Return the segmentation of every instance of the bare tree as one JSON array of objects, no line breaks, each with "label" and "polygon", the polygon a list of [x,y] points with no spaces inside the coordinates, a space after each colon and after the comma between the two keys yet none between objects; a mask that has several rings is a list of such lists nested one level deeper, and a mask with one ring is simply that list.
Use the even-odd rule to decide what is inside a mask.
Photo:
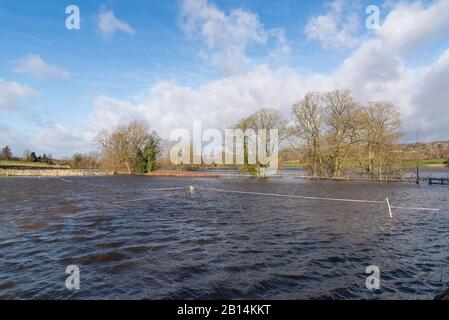
[{"label": "bare tree", "polygon": [[[244,133],[249,129],[251,129],[260,136],[260,130],[266,130],[265,143],[266,148],[265,153],[267,155],[271,155],[278,146],[283,141],[288,137],[289,133],[287,126],[287,121],[283,119],[281,113],[275,109],[265,108],[256,112],[250,116],[239,121],[235,126],[236,129],[241,129]],[[248,163],[248,155],[251,151],[252,155],[257,155],[257,143],[255,143],[245,134],[244,141],[244,164],[246,169],[251,171],[254,170]],[[278,143],[276,146],[272,143],[270,133],[271,128],[278,130]],[[263,166],[259,160],[256,160],[256,169],[258,170]]]},{"label": "bare tree", "polygon": [[353,99],[349,90],[337,90],[324,93],[324,101],[327,112],[325,121],[326,125],[326,138],[329,144],[330,160],[330,167],[333,177],[340,177],[342,167],[350,152],[354,144],[359,141],[359,137],[360,113],[360,107]]},{"label": "bare tree", "polygon": [[81,169],[97,169],[99,166],[99,160],[98,162],[99,157],[97,153],[95,152],[91,152],[84,154],[76,153],[73,155],[71,160],[69,160],[69,163],[72,168]]},{"label": "bare tree", "polygon": [[120,126],[110,133],[106,130],[104,130],[97,135],[96,140],[102,147],[102,157],[107,160],[108,163],[113,165],[114,169],[124,169],[129,173],[134,172],[139,158],[139,150],[143,150],[149,138],[148,129],[144,123],[139,121],[133,121],[125,126]]},{"label": "bare tree", "polygon": [[363,108],[363,122],[362,131],[363,139],[366,144],[367,158],[367,167],[368,175],[372,178],[377,162],[378,175],[379,179],[382,179],[383,166],[386,166],[387,161],[392,150],[397,141],[402,135],[401,129],[400,114],[399,109],[389,102],[381,101],[375,101],[373,102],[369,102],[365,108]]},{"label": "bare tree", "polygon": [[315,92],[306,94],[305,98],[294,105],[292,110],[293,120],[292,134],[298,139],[305,149],[307,159],[309,163],[312,174],[315,178],[321,177],[325,170],[323,160],[323,149],[322,151],[324,124],[324,115],[323,98],[322,94]]},{"label": "bare tree", "polygon": [[25,149],[24,153],[23,151],[23,157],[22,155],[23,161],[30,162],[31,162],[31,151],[29,149]]},{"label": "bare tree", "polygon": [[402,135],[399,110],[390,103],[382,101],[369,102],[366,107],[358,105],[352,97],[350,91],[335,90],[331,92],[319,93],[309,93],[299,102],[293,106],[293,124],[292,131],[303,146],[309,167],[314,177],[321,177],[330,173],[334,178],[341,177],[342,169],[357,170],[362,174],[367,172],[371,178],[377,169],[379,180],[401,169],[402,156],[396,143]]}]

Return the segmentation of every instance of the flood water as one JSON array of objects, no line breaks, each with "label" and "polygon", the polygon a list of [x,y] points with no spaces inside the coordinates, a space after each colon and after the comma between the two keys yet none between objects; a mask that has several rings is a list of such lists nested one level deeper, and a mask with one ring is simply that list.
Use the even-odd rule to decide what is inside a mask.
[{"label": "flood water", "polygon": [[[256,299],[431,299],[449,285],[449,187],[360,181],[312,181],[289,178],[255,179],[248,178],[190,179],[117,176],[113,177],[24,178],[0,179],[0,299],[7,299]],[[297,199],[258,195],[218,192],[197,187],[293,195],[378,200],[389,198],[392,206],[441,208],[440,212],[394,209],[391,219],[386,204],[372,203],[355,203]],[[376,264],[381,270],[381,289],[370,291],[365,286],[365,267]],[[77,265],[80,269],[80,290],[72,291],[65,288],[67,265]],[[172,187],[186,187],[178,190],[149,190]],[[198,186],[191,192],[187,189],[191,185]]]}]

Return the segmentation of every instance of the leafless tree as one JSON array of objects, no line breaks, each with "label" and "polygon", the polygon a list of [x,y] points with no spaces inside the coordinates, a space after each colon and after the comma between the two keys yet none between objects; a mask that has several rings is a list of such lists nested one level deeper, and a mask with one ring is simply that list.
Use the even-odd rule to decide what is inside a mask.
[{"label": "leafless tree", "polygon": [[381,101],[374,101],[368,103],[364,109],[363,107],[363,124],[362,129],[363,139],[366,144],[367,158],[367,168],[368,174],[372,177],[377,163],[378,178],[382,180],[382,173],[383,167],[389,159],[393,148],[397,141],[402,135],[399,109],[389,102]]},{"label": "leafless tree", "polygon": [[397,142],[402,135],[399,110],[390,103],[382,101],[369,102],[366,106],[359,105],[352,97],[349,90],[336,90],[331,92],[319,93],[315,92],[309,93],[300,101],[294,105],[292,110],[293,120],[292,133],[299,140],[304,151],[309,168],[314,177],[321,177],[329,175],[335,178],[342,176],[342,169],[357,170],[361,173],[367,172],[371,178],[377,169],[379,180],[384,173],[393,172],[400,169],[401,163],[401,154],[397,147]]},{"label": "leafless tree", "polygon": [[103,159],[113,166],[115,170],[125,169],[128,173],[132,173],[135,169],[138,160],[139,150],[143,149],[148,141],[149,137],[149,131],[146,125],[140,121],[132,121],[127,125],[118,127],[110,133],[106,130],[104,130],[97,135],[96,140],[101,146]]},{"label": "leafless tree", "polygon": [[325,120],[326,128],[326,138],[329,144],[330,162],[330,167],[333,178],[340,177],[342,167],[350,152],[353,145],[359,141],[359,131],[361,108],[353,99],[349,90],[336,90],[324,93],[324,101],[327,111]]},{"label": "leafless tree", "polygon": [[29,149],[25,149],[24,153],[23,151],[23,157],[22,155],[23,161],[30,162],[31,160],[31,151]]},{"label": "leafless tree", "polygon": [[[248,117],[241,120],[233,128],[240,129],[244,132],[251,128],[255,133],[260,135],[260,130],[266,130],[265,145],[266,149],[264,154],[271,155],[274,149],[288,137],[289,133],[287,126],[287,121],[283,119],[281,113],[277,110],[269,108],[265,108],[256,112]],[[252,143],[248,136],[244,136],[244,159],[245,167],[249,168],[248,159],[248,153],[250,152],[255,156],[257,153],[257,143]],[[271,128],[278,130],[278,142],[276,146],[272,143],[270,133]],[[256,167],[257,171],[263,165],[256,159]]]},{"label": "leafless tree", "polygon": [[316,178],[321,177],[325,170],[323,160],[323,150],[322,150],[324,127],[324,118],[323,95],[317,92],[308,93],[300,102],[294,104],[292,109],[293,119],[292,134],[299,140],[301,145],[305,148],[306,157],[307,157],[312,175]]}]

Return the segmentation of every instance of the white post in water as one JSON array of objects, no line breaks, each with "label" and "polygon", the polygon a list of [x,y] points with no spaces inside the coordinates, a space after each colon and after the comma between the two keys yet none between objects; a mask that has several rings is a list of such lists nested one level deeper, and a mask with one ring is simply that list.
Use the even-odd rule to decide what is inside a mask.
[{"label": "white post in water", "polygon": [[391,207],[389,201],[388,197],[387,199],[386,197],[386,202],[388,207],[390,218],[393,218]]}]

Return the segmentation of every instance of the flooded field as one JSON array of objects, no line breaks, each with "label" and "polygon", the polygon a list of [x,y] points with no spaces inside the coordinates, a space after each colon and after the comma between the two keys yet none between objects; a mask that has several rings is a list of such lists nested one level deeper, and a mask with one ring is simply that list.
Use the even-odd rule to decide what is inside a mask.
[{"label": "flooded field", "polygon": [[[430,299],[449,285],[449,187],[360,181],[316,181],[300,180],[289,177],[260,180],[248,178],[190,179],[119,176],[115,177],[25,178],[0,179],[0,299],[208,299],[220,298],[279,299]],[[388,196],[392,206],[441,208],[440,212],[432,211],[394,209],[391,219],[386,204],[372,203],[355,203],[297,199],[258,195],[220,192],[201,188],[215,188],[250,192],[319,197],[383,200]],[[370,265],[377,265],[381,272],[381,290],[370,291],[365,286],[365,268]],[[81,279],[80,290],[72,291],[65,288],[67,265],[77,265],[80,269]],[[168,190],[153,190],[162,188],[180,188]]]}]

